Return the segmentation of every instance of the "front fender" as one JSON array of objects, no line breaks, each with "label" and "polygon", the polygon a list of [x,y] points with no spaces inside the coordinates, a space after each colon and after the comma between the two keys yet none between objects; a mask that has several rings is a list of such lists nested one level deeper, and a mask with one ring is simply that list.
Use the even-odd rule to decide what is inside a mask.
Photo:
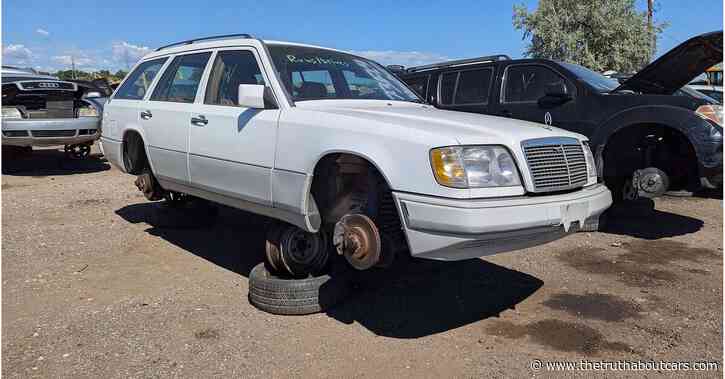
[{"label": "front fender", "polygon": [[649,105],[631,108],[617,113],[601,124],[591,138],[591,143],[596,149],[598,162],[602,162],[602,155],[607,143],[614,134],[625,128],[640,125],[660,125],[677,130],[687,137],[694,149],[700,164],[705,167],[711,167],[718,164],[712,157],[714,152],[722,149],[722,129],[699,116],[693,111],[685,108],[665,105]]}]

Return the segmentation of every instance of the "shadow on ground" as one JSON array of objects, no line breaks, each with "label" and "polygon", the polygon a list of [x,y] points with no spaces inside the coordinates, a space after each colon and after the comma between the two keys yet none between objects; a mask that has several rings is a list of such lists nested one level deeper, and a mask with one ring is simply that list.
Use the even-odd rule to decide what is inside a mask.
[{"label": "shadow on ground", "polygon": [[704,225],[703,220],[655,209],[655,202],[650,199],[640,199],[633,202],[615,204],[605,213],[606,221],[600,231],[605,233],[629,236],[651,240],[678,236],[699,231]]},{"label": "shadow on ground", "polygon": [[[444,262],[415,259],[399,259],[391,269],[360,272],[343,271],[352,276],[354,286],[353,295],[343,303],[327,312],[330,317],[347,324],[357,322],[377,335],[399,338],[415,338],[447,331],[490,317],[495,317],[507,309],[511,309],[534,293],[543,285],[542,281],[532,276],[477,259],[457,262]],[[263,260],[267,219],[238,210],[221,206],[217,207],[218,213],[205,206],[192,206],[180,208],[170,208],[162,202],[133,204],[117,210],[116,214],[131,223],[145,223],[151,226],[146,231],[210,262],[247,277],[254,266]]]},{"label": "shadow on ground", "polygon": [[17,154],[3,151],[2,160],[2,174],[6,175],[38,177],[64,175],[69,175],[83,173],[90,173],[109,170],[110,166],[102,155],[98,154],[91,154],[88,158],[79,160],[67,158],[62,149],[38,149],[28,153]]}]

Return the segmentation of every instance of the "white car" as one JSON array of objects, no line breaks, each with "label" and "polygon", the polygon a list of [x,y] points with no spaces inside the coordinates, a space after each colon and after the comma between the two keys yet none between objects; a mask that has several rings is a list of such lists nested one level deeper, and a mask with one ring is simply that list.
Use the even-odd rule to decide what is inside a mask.
[{"label": "white car", "polygon": [[414,257],[447,260],[469,259],[546,243],[574,231],[600,215],[613,202],[609,190],[597,181],[595,164],[585,136],[544,125],[505,118],[441,110],[428,105],[391,73],[371,60],[337,50],[301,44],[260,40],[244,34],[193,40],[157,49],[138,63],[105,106],[101,141],[107,159],[123,171],[139,176],[136,183],[149,199],[175,199],[190,195],[270,217],[283,222],[269,233],[267,248],[268,267],[303,275],[324,270],[329,240],[354,268],[365,269],[388,262],[391,254],[407,251]]},{"label": "white car", "polygon": [[84,89],[80,88],[77,83],[59,80],[53,76],[41,75],[32,71],[3,66],[2,71],[2,146],[28,148],[35,146],[48,146],[65,145],[66,154],[76,158],[88,157],[92,143],[100,137],[100,116],[105,98],[87,98]]}]

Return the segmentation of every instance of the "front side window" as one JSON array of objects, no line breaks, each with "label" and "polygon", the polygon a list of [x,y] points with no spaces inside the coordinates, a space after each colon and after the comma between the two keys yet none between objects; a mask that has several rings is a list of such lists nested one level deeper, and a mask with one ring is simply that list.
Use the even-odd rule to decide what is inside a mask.
[{"label": "front side window", "polygon": [[397,78],[377,63],[367,59],[344,53],[312,47],[273,44],[268,46],[273,61],[285,87],[295,101],[330,99],[356,99],[395,100],[417,102],[423,101]]},{"label": "front side window", "polygon": [[196,95],[197,90],[203,74],[204,69],[211,55],[210,51],[205,53],[191,54],[176,57],[165,71],[151,96],[150,100],[189,103],[193,103]]},{"label": "front side window", "polygon": [[554,84],[563,82],[565,80],[552,70],[544,66],[538,65],[527,65],[523,66],[511,66],[506,70],[505,81],[504,102],[535,102],[545,95],[547,86]]},{"label": "front side window", "polygon": [[143,99],[154,78],[165,62],[168,58],[162,58],[141,63],[128,77],[120,88],[119,87],[114,96],[115,99],[123,99],[138,100]]},{"label": "front side window", "polygon": [[264,85],[265,83],[258,64],[252,52],[243,50],[244,51],[222,51],[218,52],[208,80],[204,104],[238,106],[238,89],[240,84],[251,84]]}]

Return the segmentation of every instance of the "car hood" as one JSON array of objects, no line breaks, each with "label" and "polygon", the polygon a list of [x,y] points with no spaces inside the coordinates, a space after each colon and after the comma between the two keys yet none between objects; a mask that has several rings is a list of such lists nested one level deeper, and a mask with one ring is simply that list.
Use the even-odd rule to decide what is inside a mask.
[{"label": "car hood", "polygon": [[407,133],[411,138],[426,139],[432,146],[442,146],[450,142],[461,144],[508,144],[512,146],[519,145],[521,141],[537,138],[552,137],[571,137],[586,141],[584,136],[553,127],[547,127],[543,124],[501,117],[462,112],[441,110],[428,105],[394,101],[338,100],[317,100],[313,101],[296,102],[297,107],[335,115],[337,119],[349,118],[367,125],[371,128],[377,127],[390,132]]},{"label": "car hood", "polygon": [[670,95],[712,66],[722,61],[723,51],[723,31],[717,31],[696,36],[686,41],[669,51],[623,82],[615,91],[624,90],[631,90],[639,93]]}]

